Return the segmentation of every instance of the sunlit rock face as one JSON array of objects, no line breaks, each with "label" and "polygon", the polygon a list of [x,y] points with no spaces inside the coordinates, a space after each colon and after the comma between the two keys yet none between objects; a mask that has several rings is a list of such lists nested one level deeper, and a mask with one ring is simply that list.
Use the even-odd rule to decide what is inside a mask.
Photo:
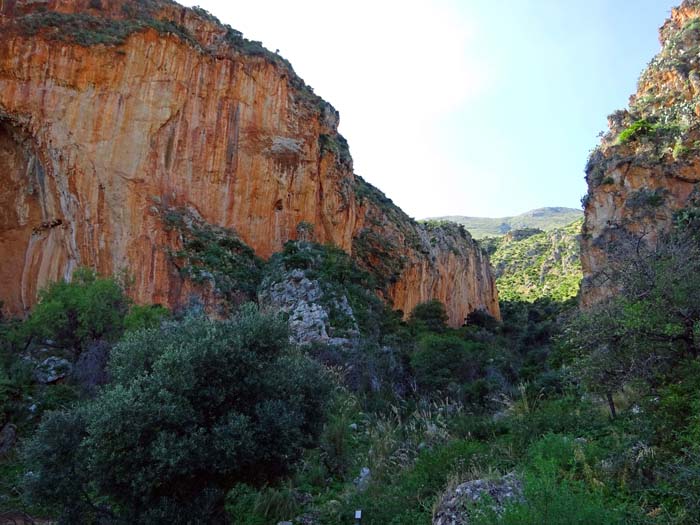
[{"label": "sunlit rock face", "polygon": [[611,250],[619,249],[622,244],[640,241],[653,246],[661,235],[671,227],[675,215],[680,209],[698,205],[700,172],[700,2],[687,0],[674,10],[660,31],[662,50],[651,62],[640,78],[637,93],[631,97],[629,109],[615,113],[609,117],[610,131],[603,137],[601,145],[591,156],[587,168],[588,193],[585,199],[585,221],[582,239],[582,264],[585,278],[582,289],[582,305],[588,306],[610,296],[615,290],[605,276]]},{"label": "sunlit rock face", "polygon": [[297,236],[299,223],[309,224],[313,241],[335,243],[380,277],[377,292],[407,314],[416,304],[435,298],[446,303],[452,325],[459,326],[470,312],[481,307],[499,318],[497,295],[488,260],[468,234],[458,228],[430,228],[415,223],[377,190],[354,175],[346,142],[337,132],[339,113],[307,87],[285,60],[220,23],[205,12],[165,1],[101,0],[0,0],[0,193],[0,295],[6,314],[24,314],[37,299],[37,291],[51,281],[69,276],[79,266],[92,266],[102,273],[127,272],[133,280],[129,290],[136,302],[177,306],[198,289],[175,270],[169,254],[182,243],[177,234],[164,225],[163,209],[186,208],[211,225],[233,229],[260,257],[268,257]]}]

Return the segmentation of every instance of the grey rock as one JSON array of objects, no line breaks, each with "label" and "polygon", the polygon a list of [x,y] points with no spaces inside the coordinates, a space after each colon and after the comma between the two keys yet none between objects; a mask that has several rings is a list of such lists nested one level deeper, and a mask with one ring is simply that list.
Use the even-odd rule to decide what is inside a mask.
[{"label": "grey rock", "polygon": [[[360,335],[351,306],[345,296],[330,299],[325,297],[321,285],[318,280],[308,278],[303,270],[295,269],[272,281],[266,281],[261,285],[258,295],[259,302],[263,307],[287,313],[290,332],[290,339],[293,343],[301,345],[309,345],[315,343],[322,343],[331,345],[352,347],[355,339]],[[338,337],[332,325],[327,307],[330,301],[336,311],[350,319],[351,329],[347,331],[350,337]]]},{"label": "grey rock", "polygon": [[360,472],[360,474],[354,481],[355,486],[356,486],[358,491],[362,492],[366,491],[369,486],[371,479],[371,470],[367,467],[363,467]]},{"label": "grey rock", "polygon": [[109,381],[109,375],[107,371],[107,363],[110,355],[111,347],[107,342],[101,341],[94,341],[83,351],[75,364],[73,375],[76,381],[87,394],[94,395],[99,387],[105,384]]},{"label": "grey rock", "polygon": [[359,430],[358,429],[358,425],[355,423],[353,423],[349,425],[350,430],[355,431]]},{"label": "grey rock", "polygon": [[1,457],[8,453],[14,446],[16,442],[17,436],[17,430],[15,425],[9,423],[4,426],[0,432],[0,457]]},{"label": "grey rock", "polygon": [[473,480],[462,484],[444,494],[433,516],[433,525],[469,525],[469,516],[474,510],[478,502],[487,494],[493,503],[491,508],[497,513],[502,513],[507,503],[515,501],[524,502],[522,482],[512,473],[496,480]]},{"label": "grey rock", "polygon": [[319,522],[317,516],[310,514],[304,514],[295,518],[293,523],[296,525],[319,525]]},{"label": "grey rock", "polygon": [[44,384],[52,384],[70,375],[73,369],[73,365],[66,359],[57,357],[49,357],[40,363],[34,370],[34,376],[37,382]]}]

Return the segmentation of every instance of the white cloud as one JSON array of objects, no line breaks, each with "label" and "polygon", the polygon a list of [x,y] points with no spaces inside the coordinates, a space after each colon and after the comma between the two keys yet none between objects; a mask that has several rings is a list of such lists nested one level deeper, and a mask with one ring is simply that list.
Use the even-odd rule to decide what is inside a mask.
[{"label": "white cloud", "polygon": [[200,0],[185,5],[198,4],[252,39],[262,41],[267,48],[279,50],[319,95],[333,104],[341,113],[341,131],[348,139],[357,172],[384,191],[410,214],[420,217],[465,209],[461,196],[454,191],[466,175],[457,157],[439,140],[444,123],[454,113],[477,98],[490,83],[490,67],[479,59],[476,32],[454,0],[357,0],[350,2],[311,0],[257,0],[253,2],[228,2]]}]

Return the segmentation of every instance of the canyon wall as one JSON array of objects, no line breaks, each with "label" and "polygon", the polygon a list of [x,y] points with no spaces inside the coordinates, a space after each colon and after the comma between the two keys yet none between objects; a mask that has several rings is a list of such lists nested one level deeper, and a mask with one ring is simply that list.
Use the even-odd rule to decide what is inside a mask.
[{"label": "canyon wall", "polygon": [[164,224],[164,213],[173,208],[185,209],[210,225],[232,229],[264,259],[298,236],[298,224],[309,224],[315,241],[335,243],[384,280],[378,292],[407,314],[418,303],[437,298],[446,304],[452,326],[460,325],[471,310],[482,308],[499,318],[497,294],[487,258],[464,230],[454,227],[434,228],[417,224],[377,190],[355,175],[346,141],[337,133],[338,111],[314,94],[283,58],[246,39],[202,10],[185,8],[164,0],[0,0],[0,176],[0,296],[6,314],[22,315],[36,302],[38,290],[53,280],[68,278],[76,267],[90,266],[105,274],[125,271],[134,279],[129,291],[137,302],[178,306],[195,290],[175,269],[170,254],[183,241]]},{"label": "canyon wall", "polygon": [[591,155],[586,171],[588,193],[584,200],[585,218],[582,240],[582,261],[584,276],[582,291],[582,304],[586,306],[611,296],[615,290],[607,274],[612,253],[640,242],[653,246],[661,235],[669,231],[679,210],[698,205],[700,174],[700,1],[686,0],[672,14],[660,31],[661,50],[640,77],[637,93],[631,97],[629,108],[609,116],[610,131],[603,137],[600,147]]}]

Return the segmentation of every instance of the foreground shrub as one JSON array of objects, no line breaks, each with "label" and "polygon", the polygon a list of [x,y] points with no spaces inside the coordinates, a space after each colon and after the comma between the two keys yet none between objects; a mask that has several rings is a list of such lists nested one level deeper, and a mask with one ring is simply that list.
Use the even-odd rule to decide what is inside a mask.
[{"label": "foreground shrub", "polygon": [[433,508],[450,480],[460,473],[467,471],[476,459],[481,458],[487,451],[482,444],[466,441],[455,441],[448,444],[424,451],[417,457],[413,465],[404,469],[396,469],[394,474],[390,479],[371,483],[366,493],[356,494],[344,505],[341,513],[342,519],[328,522],[335,523],[351,522],[352,511],[357,508],[363,508],[363,524],[372,525],[423,525],[430,522]]},{"label": "foreground shrub", "polygon": [[455,336],[449,336],[434,334],[428,334],[421,338],[415,351],[410,358],[418,385],[426,392],[445,391],[451,383],[461,384],[478,378],[480,374],[480,361],[477,355],[484,352],[483,345],[461,339]]},{"label": "foreground shrub", "polygon": [[[288,472],[305,448],[315,445],[322,426],[325,402],[330,393],[330,383],[319,365],[289,348],[286,325],[278,318],[260,314],[255,307],[247,306],[231,321],[217,322],[202,318],[190,318],[155,329],[132,332],[113,351],[110,363],[113,381],[96,399],[80,407],[45,418],[27,450],[27,459],[34,474],[27,479],[30,500],[50,501],[64,508],[65,523],[91,523],[91,515],[83,509],[96,509],[130,523],[190,523],[194,514],[206,522],[223,522],[223,498],[226,491],[240,481],[259,486]],[[57,440],[52,430],[58,418],[70,421],[76,428],[71,431],[72,440]],[[68,479],[61,475],[74,469],[82,475]]]},{"label": "foreground shrub", "polygon": [[623,511],[614,507],[600,492],[589,489],[582,482],[557,479],[556,465],[552,462],[544,462],[524,475],[524,503],[514,503],[507,505],[502,515],[497,515],[486,500],[479,512],[475,512],[471,522],[477,525],[491,525],[495,524],[512,525],[621,525],[631,523]]}]

